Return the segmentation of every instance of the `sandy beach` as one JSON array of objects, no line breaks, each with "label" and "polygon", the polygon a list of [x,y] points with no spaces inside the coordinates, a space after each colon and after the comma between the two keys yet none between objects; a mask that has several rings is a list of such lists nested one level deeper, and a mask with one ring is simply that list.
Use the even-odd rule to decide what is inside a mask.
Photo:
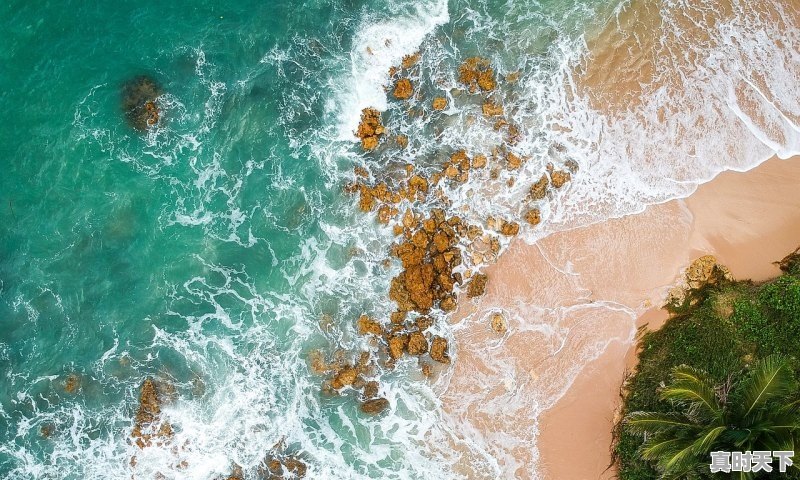
[{"label": "sandy beach", "polygon": [[[458,357],[443,400],[448,413],[457,421],[477,427],[489,444],[497,445],[493,455],[506,463],[508,473],[518,478],[589,479],[614,477],[610,465],[611,432],[619,404],[620,387],[626,370],[634,367],[633,345],[636,328],[642,324],[659,325],[665,315],[657,309],[686,266],[697,257],[712,253],[739,279],[765,280],[780,272],[773,264],[800,244],[800,156],[787,160],[773,159],[746,173],[726,172],[701,187],[689,198],[649,207],[642,213],[552,235],[532,246],[518,241],[487,272],[490,278],[487,295],[474,302],[463,302],[454,316]],[[490,318],[499,312],[509,326],[503,335],[490,328]]]}]

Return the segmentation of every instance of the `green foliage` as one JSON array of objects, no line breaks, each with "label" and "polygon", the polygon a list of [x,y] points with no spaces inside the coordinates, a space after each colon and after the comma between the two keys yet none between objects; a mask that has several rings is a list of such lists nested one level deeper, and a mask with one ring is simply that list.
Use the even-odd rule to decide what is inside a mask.
[{"label": "green foliage", "polygon": [[[727,401],[739,405],[750,405],[755,397],[754,390],[747,393],[744,385],[764,378],[754,366],[771,355],[778,354],[786,366],[785,372],[800,372],[800,268],[800,256],[796,255],[783,265],[786,274],[761,286],[749,282],[725,282],[715,285],[708,285],[692,293],[690,301],[672,308],[673,317],[658,331],[646,333],[640,340],[639,364],[635,375],[629,380],[624,408],[629,416],[635,411],[668,416],[683,413],[679,406],[693,403],[693,415],[709,415],[710,391],[727,382],[733,373],[738,380]],[[645,454],[641,430],[647,419],[642,417],[637,427],[625,422],[618,428],[615,449],[620,478],[624,480],[640,480],[660,478],[658,460],[649,461],[659,450],[676,454],[689,446],[688,440],[661,445]],[[704,431],[706,442],[747,441],[737,429],[715,434],[713,427]],[[711,478],[706,466],[695,471],[688,469],[681,478]],[[689,385],[700,380],[699,372],[704,373],[705,387],[690,389]],[[796,373],[790,384],[791,394],[797,394]],[[688,452],[678,459],[676,465],[693,457]],[[729,406],[723,405],[726,418],[733,414]],[[704,427],[715,425],[712,418],[705,418]],[[784,478],[800,478],[800,472],[796,471]],[[674,370],[681,365],[691,365],[691,370]],[[761,411],[762,405],[757,403],[753,411]],[[775,394],[787,393],[776,387]],[[666,391],[671,398],[661,400]],[[661,417],[654,416],[648,420],[654,422]],[[693,448],[705,447],[702,442]],[[753,423],[760,429],[765,425]],[[736,414],[745,415],[747,409]]]},{"label": "green foliage", "polygon": [[783,357],[774,355],[758,361],[734,386],[729,382],[718,388],[706,372],[684,365],[672,369],[671,382],[659,393],[660,400],[668,403],[672,411],[665,413],[640,411],[629,413],[625,420],[629,433],[646,438],[639,449],[640,458],[653,463],[661,476],[671,478],[689,478],[706,473],[711,451],[745,451],[793,449],[800,439],[800,414],[794,401],[797,386],[792,369]]}]

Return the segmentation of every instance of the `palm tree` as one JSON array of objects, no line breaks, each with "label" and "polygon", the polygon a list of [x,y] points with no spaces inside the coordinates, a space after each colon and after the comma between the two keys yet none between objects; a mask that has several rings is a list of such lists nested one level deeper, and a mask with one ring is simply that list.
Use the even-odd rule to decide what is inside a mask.
[{"label": "palm tree", "polygon": [[[640,449],[641,458],[652,462],[663,478],[696,478],[709,476],[710,451],[794,450],[800,439],[800,401],[791,401],[797,392],[797,384],[792,371],[785,358],[774,355],[758,361],[740,381],[734,383],[732,375],[722,386],[715,386],[707,373],[684,365],[673,368],[670,384],[662,389],[659,399],[671,402],[676,411],[668,413],[636,412],[627,415],[625,422],[631,433],[643,436],[645,440]],[[742,479],[753,478],[753,472],[736,473]]]}]

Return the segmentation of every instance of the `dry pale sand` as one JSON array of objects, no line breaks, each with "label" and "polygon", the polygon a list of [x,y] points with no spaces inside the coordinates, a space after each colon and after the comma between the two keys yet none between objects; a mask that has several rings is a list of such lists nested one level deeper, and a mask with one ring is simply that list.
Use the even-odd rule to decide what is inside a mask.
[{"label": "dry pale sand", "polygon": [[[453,318],[457,357],[442,396],[448,417],[472,437],[479,437],[499,464],[505,478],[590,479],[609,477],[611,430],[619,402],[619,390],[626,368],[630,368],[636,327],[644,323],[658,326],[664,317],[656,308],[693,258],[714,253],[739,278],[767,279],[779,273],[773,264],[800,244],[800,156],[789,160],[770,160],[748,173],[724,173],[698,189],[690,198],[652,206],[642,213],[548,236],[532,246],[518,240],[487,272],[490,278],[487,294],[472,301],[462,301]],[[508,332],[501,334],[490,329],[490,317],[499,312],[508,322]],[[464,472],[477,471],[465,464]]]}]

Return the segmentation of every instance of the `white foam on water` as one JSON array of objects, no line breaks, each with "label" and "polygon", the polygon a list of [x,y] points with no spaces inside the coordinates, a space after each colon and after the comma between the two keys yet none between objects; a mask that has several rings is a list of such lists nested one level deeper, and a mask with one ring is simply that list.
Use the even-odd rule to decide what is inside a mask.
[{"label": "white foam on water", "polygon": [[333,88],[340,91],[331,106],[338,114],[338,141],[355,141],[353,134],[358,125],[362,109],[372,107],[382,111],[387,109],[386,92],[384,88],[387,84],[389,68],[400,64],[403,57],[413,53],[419,48],[423,41],[436,27],[449,21],[448,4],[447,0],[426,0],[402,3],[395,8],[407,7],[401,13],[377,20],[369,15],[365,17],[353,40],[353,45],[350,55],[350,73],[343,78],[338,78]]}]

